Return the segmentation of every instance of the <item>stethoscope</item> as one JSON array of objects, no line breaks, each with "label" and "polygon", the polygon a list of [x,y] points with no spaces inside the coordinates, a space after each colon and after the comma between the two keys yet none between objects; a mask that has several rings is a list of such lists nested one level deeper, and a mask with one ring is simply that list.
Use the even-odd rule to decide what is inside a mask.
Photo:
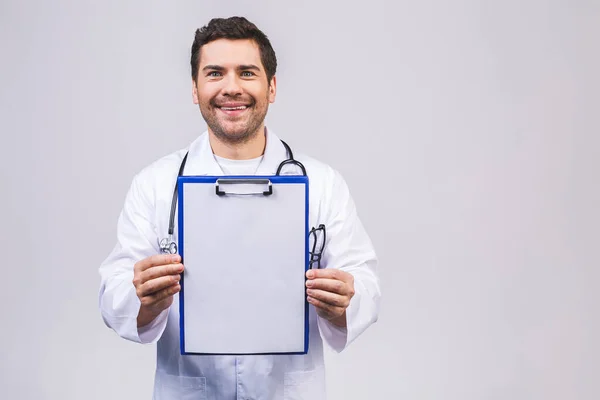
[{"label": "stethoscope", "polygon": [[[176,181],[172,198],[169,223],[168,232],[168,236],[159,241],[159,245],[161,253],[168,254],[176,254],[178,250],[177,244],[175,242],[173,233],[174,231],[174,224],[178,195],[178,186]],[[287,143],[282,140],[281,141],[286,149],[287,159],[280,163],[277,170],[276,175],[280,175],[281,170],[285,165],[292,164],[299,166],[302,171],[304,176],[306,176],[306,169],[302,163],[294,159],[293,152]],[[181,177],[183,174],[187,159],[189,153],[186,153],[181,163],[178,173],[177,178]]]}]

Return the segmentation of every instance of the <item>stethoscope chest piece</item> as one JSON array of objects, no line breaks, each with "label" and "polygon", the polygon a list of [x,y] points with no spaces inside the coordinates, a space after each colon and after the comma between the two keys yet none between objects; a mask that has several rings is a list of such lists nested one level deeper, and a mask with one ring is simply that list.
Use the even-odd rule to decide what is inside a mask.
[{"label": "stethoscope chest piece", "polygon": [[159,244],[161,252],[161,253],[166,254],[176,254],[178,249],[176,243],[175,243],[173,235],[169,235],[169,237],[165,238],[162,239]]}]

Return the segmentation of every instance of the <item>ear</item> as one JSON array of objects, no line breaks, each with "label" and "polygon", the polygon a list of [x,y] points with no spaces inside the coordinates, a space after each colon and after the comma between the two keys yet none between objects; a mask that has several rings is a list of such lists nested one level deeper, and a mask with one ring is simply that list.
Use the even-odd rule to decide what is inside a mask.
[{"label": "ear", "polygon": [[269,94],[268,98],[270,103],[274,103],[275,102],[276,94],[276,78],[277,77],[273,76],[270,83],[269,88]]},{"label": "ear", "polygon": [[193,103],[197,105],[199,102],[197,87],[196,83],[194,79],[192,79],[192,89]]}]

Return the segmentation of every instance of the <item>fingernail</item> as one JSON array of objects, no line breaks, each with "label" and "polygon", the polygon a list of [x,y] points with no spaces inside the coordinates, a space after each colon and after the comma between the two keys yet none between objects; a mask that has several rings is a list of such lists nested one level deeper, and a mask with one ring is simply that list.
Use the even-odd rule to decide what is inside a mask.
[{"label": "fingernail", "polygon": [[180,256],[178,255],[173,255],[172,260],[172,262],[179,262],[180,258]]},{"label": "fingernail", "polygon": [[308,296],[309,295],[310,295],[314,294],[313,290],[309,289],[307,291]]},{"label": "fingernail", "polygon": [[313,286],[314,282],[315,281],[309,280],[306,282],[307,287],[309,287]]},{"label": "fingernail", "polygon": [[310,279],[314,277],[314,271],[310,270],[307,273],[307,277]]}]

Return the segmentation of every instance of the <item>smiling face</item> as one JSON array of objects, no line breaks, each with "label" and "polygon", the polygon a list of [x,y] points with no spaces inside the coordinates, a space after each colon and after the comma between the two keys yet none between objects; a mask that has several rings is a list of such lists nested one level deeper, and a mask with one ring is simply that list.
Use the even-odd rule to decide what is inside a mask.
[{"label": "smiling face", "polygon": [[231,144],[237,144],[246,142],[256,136],[264,127],[264,120],[270,103],[275,102],[276,88],[276,81],[274,76],[269,83],[262,61],[258,45],[252,40],[240,40],[218,39],[202,46],[197,78],[193,82],[193,95],[194,103],[199,105],[200,111],[208,126],[210,132],[223,142]]}]

